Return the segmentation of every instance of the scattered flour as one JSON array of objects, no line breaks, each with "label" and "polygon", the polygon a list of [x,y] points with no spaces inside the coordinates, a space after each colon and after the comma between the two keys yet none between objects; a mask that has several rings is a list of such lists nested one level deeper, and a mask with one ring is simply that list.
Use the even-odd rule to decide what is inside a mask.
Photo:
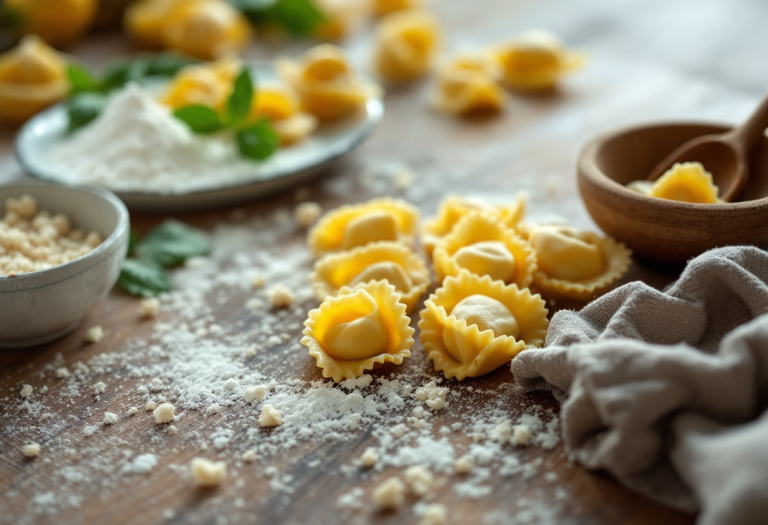
[{"label": "scattered flour", "polygon": [[386,509],[395,509],[399,507],[404,503],[406,488],[405,484],[398,477],[390,477],[374,489],[373,494],[373,501],[379,508]]},{"label": "scattered flour", "polygon": [[191,463],[191,470],[193,477],[198,484],[205,487],[212,487],[220,484],[226,476],[226,463],[222,461],[214,462],[204,458],[194,458]]}]

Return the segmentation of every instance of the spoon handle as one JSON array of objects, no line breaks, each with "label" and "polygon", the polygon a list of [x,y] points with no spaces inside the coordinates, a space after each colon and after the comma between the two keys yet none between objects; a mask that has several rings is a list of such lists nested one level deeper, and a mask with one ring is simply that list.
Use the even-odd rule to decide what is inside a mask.
[{"label": "spoon handle", "polygon": [[768,128],[768,95],[766,95],[758,107],[744,124],[732,130],[729,138],[731,143],[739,147],[744,154],[751,149],[765,133],[766,128]]}]

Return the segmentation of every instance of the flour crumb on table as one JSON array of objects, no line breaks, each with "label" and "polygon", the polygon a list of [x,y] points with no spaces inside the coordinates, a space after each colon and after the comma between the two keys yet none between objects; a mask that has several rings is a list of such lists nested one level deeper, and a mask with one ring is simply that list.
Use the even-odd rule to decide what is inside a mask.
[{"label": "flour crumb on table", "polygon": [[70,374],[69,370],[65,367],[58,367],[55,373],[56,377],[60,379],[64,379],[69,378],[71,374]]},{"label": "flour crumb on table", "polygon": [[155,318],[160,310],[160,300],[156,297],[150,297],[148,298],[143,298],[139,303],[139,316],[144,319]]},{"label": "flour crumb on table", "polygon": [[26,398],[33,394],[34,388],[30,385],[25,383],[20,391],[20,395],[22,398]]},{"label": "flour crumb on table", "polygon": [[503,445],[509,442],[513,434],[513,430],[511,424],[506,420],[497,424],[497,425],[492,431],[490,436],[492,440],[497,442]]},{"label": "flour crumb on table", "polygon": [[262,400],[265,394],[267,389],[265,385],[258,385],[256,386],[249,387],[244,391],[243,396],[244,400],[248,403],[253,403]]},{"label": "flour crumb on table", "polygon": [[106,426],[115,424],[118,420],[118,415],[114,413],[110,412],[105,412],[105,416],[103,421],[102,424]]},{"label": "flour crumb on table", "polygon": [[148,401],[145,408],[146,411],[153,411],[157,408],[157,404],[153,401]]},{"label": "flour crumb on table", "polygon": [[348,428],[352,431],[357,430],[360,426],[362,415],[358,413],[354,413],[348,416]]},{"label": "flour crumb on table", "polygon": [[519,446],[526,446],[530,444],[532,436],[532,430],[529,426],[524,424],[514,426],[511,441],[514,445]]},{"label": "flour crumb on table", "polygon": [[269,427],[278,426],[282,424],[282,413],[270,405],[264,405],[260,416],[258,420],[259,425],[263,427]]},{"label": "flour crumb on table", "polygon": [[174,405],[166,402],[159,405],[153,410],[153,413],[156,423],[159,424],[167,423],[173,421],[175,416],[174,413],[175,409]]},{"label": "flour crumb on table", "polygon": [[25,457],[29,458],[33,458],[38,456],[42,447],[37,443],[33,442],[26,445],[22,448],[22,452]]},{"label": "flour crumb on table", "polygon": [[204,458],[194,458],[191,463],[191,472],[196,482],[200,485],[206,487],[211,487],[219,485],[223,480],[226,475],[226,464],[222,461],[215,462]]},{"label": "flour crumb on table", "polygon": [[214,403],[210,405],[205,410],[207,415],[211,415],[216,414],[220,412],[220,406],[218,403]]},{"label": "flour crumb on table", "polygon": [[373,492],[373,501],[379,508],[386,509],[395,509],[401,506],[404,502],[406,490],[405,484],[398,477],[390,477],[377,486]]},{"label": "flour crumb on table", "polygon": [[294,301],[294,294],[288,287],[282,284],[276,284],[267,291],[267,295],[271,305],[275,308],[286,308],[292,306]]},{"label": "flour crumb on table", "polygon": [[139,410],[138,409],[137,407],[131,407],[127,412],[129,416],[132,416],[137,414]]},{"label": "flour crumb on table", "polygon": [[462,456],[455,461],[454,468],[457,474],[464,474],[468,473],[473,469],[474,463],[473,459],[469,456]]},{"label": "flour crumb on table", "polygon": [[294,217],[298,225],[303,228],[308,228],[315,223],[322,213],[322,207],[317,202],[307,201],[308,202],[303,202],[297,205],[294,210]]},{"label": "flour crumb on table", "polygon": [[85,338],[88,343],[94,344],[100,342],[103,338],[105,334],[101,326],[96,325],[86,330]]},{"label": "flour crumb on table", "polygon": [[439,504],[429,504],[424,506],[421,512],[421,518],[417,525],[446,525],[447,521],[447,509],[445,505]]},{"label": "flour crumb on table", "polygon": [[228,378],[225,382],[224,384],[224,388],[229,391],[233,391],[239,384],[239,383],[236,379],[232,378]]},{"label": "flour crumb on table", "polygon": [[423,497],[430,491],[434,480],[433,474],[422,465],[415,465],[406,469],[405,474],[405,479],[412,493],[418,497]]},{"label": "flour crumb on table", "polygon": [[248,449],[250,450],[245,451],[242,456],[242,460],[248,463],[252,463],[256,461],[257,457],[257,453],[252,449]]},{"label": "flour crumb on table", "polygon": [[177,427],[173,425],[170,425],[167,430],[169,434],[174,435],[178,434],[179,431]]},{"label": "flour crumb on table", "polygon": [[360,461],[362,466],[367,468],[371,467],[376,464],[379,458],[378,452],[373,448],[368,447],[360,457]]},{"label": "flour crumb on table", "polygon": [[93,395],[97,395],[101,394],[105,392],[107,386],[104,382],[100,381],[93,386],[93,392],[92,390]]},{"label": "flour crumb on table", "polygon": [[263,288],[266,282],[264,275],[259,272],[251,277],[250,285],[253,290],[255,290]]}]

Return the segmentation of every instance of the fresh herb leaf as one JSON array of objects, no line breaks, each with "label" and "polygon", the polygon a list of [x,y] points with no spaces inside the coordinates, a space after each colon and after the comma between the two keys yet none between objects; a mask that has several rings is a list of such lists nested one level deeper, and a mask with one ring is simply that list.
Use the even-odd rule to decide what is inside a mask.
[{"label": "fresh herb leaf", "polygon": [[279,0],[267,9],[267,17],[275,23],[283,27],[291,34],[297,36],[307,36],[313,34],[318,26],[325,20],[325,16],[311,0]]},{"label": "fresh herb leaf", "polygon": [[86,92],[75,95],[67,101],[68,127],[68,132],[71,133],[94,120],[102,111],[106,104],[106,98],[98,93]]},{"label": "fresh herb leaf", "polygon": [[90,92],[96,92],[100,90],[100,84],[85,67],[79,64],[70,62],[67,66],[67,75],[70,85],[70,94],[74,94]]},{"label": "fresh herb leaf", "polygon": [[139,82],[147,76],[148,66],[144,59],[139,58],[127,61],[123,60],[119,60],[107,65],[103,73],[101,83],[101,88],[104,93],[108,93],[115,90],[123,87],[130,82]]},{"label": "fresh herb leaf", "polygon": [[145,54],[138,56],[145,64],[146,68],[145,72],[146,76],[160,76],[171,77],[178,73],[178,71],[185,67],[198,63],[195,59],[177,54],[172,52],[166,52],[154,54]]},{"label": "fresh herb leaf", "polygon": [[264,119],[236,132],[236,139],[239,151],[246,158],[257,160],[264,160],[269,157],[278,149],[280,141],[278,136],[275,132],[268,120]]},{"label": "fresh herb leaf", "polygon": [[126,259],[123,264],[120,276],[117,284],[125,291],[130,294],[139,296],[148,297],[155,296],[163,292],[171,290],[171,283],[167,272],[160,266],[148,261],[133,259]]},{"label": "fresh herb leaf", "polygon": [[193,132],[205,134],[214,133],[224,129],[224,124],[219,115],[213,108],[203,105],[188,105],[174,110],[174,116],[185,123]]},{"label": "fresh herb leaf", "polygon": [[139,241],[139,237],[137,233],[132,229],[129,233],[129,240],[127,250],[127,255],[130,256],[132,255]]},{"label": "fresh herb leaf", "polygon": [[227,120],[230,126],[236,126],[244,120],[248,115],[250,111],[254,93],[254,83],[249,70],[244,68],[235,80],[232,92],[227,101]]},{"label": "fresh herb leaf", "polygon": [[135,252],[140,259],[158,264],[162,266],[175,266],[181,264],[190,257],[206,255],[211,251],[211,245],[209,239],[203,232],[176,220],[167,220],[145,237],[136,247]]}]

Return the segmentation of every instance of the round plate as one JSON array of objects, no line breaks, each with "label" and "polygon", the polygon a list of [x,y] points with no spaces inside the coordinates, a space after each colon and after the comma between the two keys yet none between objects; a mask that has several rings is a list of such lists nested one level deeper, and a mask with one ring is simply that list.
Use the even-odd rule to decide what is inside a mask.
[{"label": "round plate", "polygon": [[[231,206],[264,197],[291,186],[304,182],[328,164],[357,148],[374,130],[384,115],[384,103],[380,97],[371,97],[358,114],[330,124],[321,124],[313,134],[302,142],[287,148],[282,148],[266,161],[253,163],[253,172],[234,183],[181,193],[127,192],[109,188],[121,198],[129,208],[140,211],[163,212],[185,212]],[[16,141],[16,155],[23,168],[33,176],[53,182],[67,184],[73,179],[62,175],[48,159],[50,147],[65,136],[68,123],[65,104],[59,104],[39,114],[26,123],[19,132]],[[275,84],[279,79],[271,62],[257,62],[250,65],[259,84]]]}]

